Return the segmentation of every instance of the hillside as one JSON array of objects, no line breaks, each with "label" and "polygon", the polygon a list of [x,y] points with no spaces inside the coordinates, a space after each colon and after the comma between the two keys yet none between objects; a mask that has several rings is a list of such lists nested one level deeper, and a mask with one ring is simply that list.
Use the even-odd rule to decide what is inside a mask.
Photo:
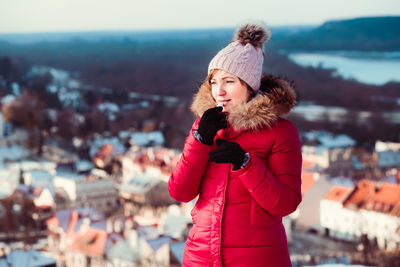
[{"label": "hillside", "polygon": [[309,51],[316,50],[347,50],[370,51],[398,51],[400,46],[400,16],[394,16],[392,17],[378,17],[358,18],[345,20],[329,21],[316,28],[284,36],[279,36],[273,43],[274,47],[290,50],[305,50]]},{"label": "hillside", "polygon": [[[97,122],[103,121],[99,117],[103,116],[90,107],[103,101],[108,101],[120,106],[137,104],[125,97],[132,92],[177,97],[181,105],[177,108],[167,107],[154,103],[145,111],[122,114],[113,123],[96,123],[83,129],[68,128],[70,133],[69,137],[80,131],[85,133],[96,124],[95,132],[109,131],[114,132],[131,126],[140,129],[144,126],[138,123],[156,119],[155,125],[161,125],[169,146],[176,147],[181,146],[194,117],[187,109],[198,86],[205,77],[209,61],[232,37],[233,31],[224,29],[208,32],[204,31],[159,33],[151,32],[139,36],[131,33],[121,33],[114,38],[97,35],[70,39],[65,36],[52,36],[58,41],[22,42],[14,43],[0,39],[0,97],[14,92],[13,83],[15,82],[33,95],[38,95],[48,108],[60,109],[61,104],[57,100],[57,94],[46,89],[51,80],[48,76],[31,78],[26,74],[34,66],[45,66],[67,71],[71,73],[71,77],[93,89],[83,90],[82,97],[86,102],[85,116]],[[290,118],[302,132],[312,129],[326,129],[334,132],[347,133],[361,143],[373,143],[375,139],[398,141],[400,137],[398,134],[400,125],[385,119],[384,113],[399,110],[400,84],[392,82],[381,86],[368,85],[352,80],[346,80],[334,74],[335,70],[300,66],[289,60],[288,56],[279,52],[281,48],[287,49],[296,38],[305,38],[301,45],[293,45],[296,49],[313,50],[318,44],[328,51],[329,45],[322,46],[324,40],[327,44],[337,32],[337,42],[341,42],[340,50],[349,50],[344,41],[347,37],[349,43],[354,31],[346,32],[347,27],[353,23],[355,28],[366,27],[367,23],[363,19],[338,22],[329,22],[317,27],[282,28],[273,33],[273,37],[265,48],[264,72],[283,77],[294,82],[299,101],[324,106],[342,107],[352,112],[371,111],[374,115],[364,124],[355,123],[354,116],[349,116],[344,123],[307,121],[300,117]],[[397,29],[375,29],[374,27],[384,27],[384,23],[377,23],[370,32],[375,39],[365,41],[364,47],[374,47],[385,40],[394,40],[400,36]],[[67,119],[70,111],[66,110],[64,115]],[[366,34],[366,28],[363,33],[360,38]]]}]

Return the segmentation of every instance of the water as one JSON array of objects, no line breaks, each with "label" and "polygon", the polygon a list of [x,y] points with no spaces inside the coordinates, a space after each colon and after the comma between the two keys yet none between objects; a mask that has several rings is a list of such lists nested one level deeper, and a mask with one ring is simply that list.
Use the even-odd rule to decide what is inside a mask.
[{"label": "water", "polygon": [[[331,122],[345,122],[348,118],[348,113],[347,109],[341,107],[329,106],[323,106],[312,104],[303,103],[301,102],[293,108],[292,113],[302,116],[305,119],[309,121],[325,121],[327,120]],[[400,123],[400,111],[394,111],[392,112],[383,112],[382,115],[385,120],[394,123]],[[356,111],[355,114],[358,123],[367,123],[373,115],[373,113],[369,111]]]},{"label": "water", "polygon": [[354,52],[339,51],[331,53],[290,53],[288,57],[298,65],[336,69],[335,75],[339,75],[346,79],[354,79],[363,83],[377,85],[382,85],[388,82],[393,81],[400,82],[400,52]]}]

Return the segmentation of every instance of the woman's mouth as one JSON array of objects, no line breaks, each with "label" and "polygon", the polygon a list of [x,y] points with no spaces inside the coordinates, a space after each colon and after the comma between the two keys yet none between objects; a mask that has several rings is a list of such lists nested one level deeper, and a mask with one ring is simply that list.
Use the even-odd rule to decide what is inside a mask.
[{"label": "woman's mouth", "polygon": [[218,104],[223,106],[224,107],[228,104],[230,100],[221,100],[217,102],[219,103]]}]

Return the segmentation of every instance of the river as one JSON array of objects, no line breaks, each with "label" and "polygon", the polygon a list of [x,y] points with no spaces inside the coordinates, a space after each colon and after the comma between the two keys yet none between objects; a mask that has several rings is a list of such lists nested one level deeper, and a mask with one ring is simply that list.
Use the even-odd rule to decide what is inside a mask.
[{"label": "river", "polygon": [[372,52],[336,51],[335,52],[323,53],[289,53],[289,58],[298,65],[336,69],[335,75],[339,75],[346,79],[354,79],[363,83],[377,85],[382,85],[390,81],[395,81],[400,82],[400,52]]}]

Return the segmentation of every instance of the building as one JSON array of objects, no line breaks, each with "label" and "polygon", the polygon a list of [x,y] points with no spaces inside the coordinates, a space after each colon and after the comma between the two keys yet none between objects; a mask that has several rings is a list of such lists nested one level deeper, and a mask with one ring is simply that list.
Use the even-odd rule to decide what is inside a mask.
[{"label": "building", "polygon": [[24,240],[27,242],[31,242],[38,238],[43,236],[46,228],[46,221],[51,215],[53,208],[54,202],[48,189],[23,185],[25,184],[19,184],[11,194],[0,199],[0,239],[11,240]]},{"label": "building", "polygon": [[48,229],[48,241],[49,247],[54,255],[58,256],[61,261],[64,261],[65,266],[99,266],[128,267],[140,266],[139,241],[138,233],[135,229],[136,224],[131,217],[116,215],[106,219],[101,213],[97,212],[91,208],[80,208],[78,209],[57,211],[52,218],[47,221]]},{"label": "building", "polygon": [[378,168],[384,175],[389,176],[397,172],[400,168],[400,143],[387,142],[377,141],[375,145],[375,151],[377,159],[377,165]]},{"label": "building", "polygon": [[[343,207],[344,202],[352,192],[353,188],[339,185],[334,185],[331,189],[320,202],[320,222],[321,226],[325,229],[325,234],[329,236],[352,241],[358,241],[361,237],[361,233],[356,231],[360,228],[359,222],[357,218],[358,213],[352,210],[348,210]],[[356,221],[353,220],[356,218]]]},{"label": "building", "polygon": [[53,215],[46,221],[48,235],[47,236],[50,251],[54,252],[57,254],[62,254],[65,250],[67,246],[68,240],[72,235],[79,230],[81,225],[86,221],[89,220],[91,224],[102,225],[104,220],[104,216],[102,213],[98,212],[93,209],[88,207],[89,208],[68,209],[55,211]]},{"label": "building", "polygon": [[320,202],[333,185],[329,181],[326,175],[314,172],[302,171],[302,183],[301,187],[302,193],[302,201],[298,208],[298,215],[295,221],[297,226],[299,226],[308,230],[319,230],[320,220]]},{"label": "building", "polygon": [[353,187],[334,186],[328,193],[321,202],[321,226],[325,228],[327,235],[341,239],[359,242],[367,240],[369,244],[377,245],[379,248],[391,251],[400,250],[400,184],[381,183],[367,180],[362,180]]},{"label": "building", "polygon": [[353,165],[352,152],[356,143],[353,139],[346,135],[341,134],[341,135],[334,136],[328,132],[322,131],[318,131],[314,132],[309,132],[302,134],[302,138],[304,139],[302,147],[302,153],[304,160],[309,161],[315,164],[320,168],[324,169],[325,172],[332,176],[348,176],[352,173]]},{"label": "building", "polygon": [[120,202],[124,208],[125,214],[135,215],[137,214],[142,215],[149,212],[153,214],[152,217],[160,217],[162,213],[166,212],[169,205],[177,203],[169,195],[167,182],[163,181],[157,177],[147,176],[141,176],[133,177],[128,181],[118,185]]},{"label": "building", "polygon": [[171,238],[167,236],[162,236],[152,239],[142,239],[141,248],[142,262],[142,266],[146,267],[157,266],[162,267],[166,267],[170,266],[170,246]]},{"label": "building", "polygon": [[57,207],[57,208],[87,207],[91,207],[106,214],[112,213],[117,208],[117,197],[118,199],[117,191],[115,187],[115,181],[110,178],[104,178],[92,175],[82,175],[66,172],[58,172],[54,179],[54,183],[56,190],[61,189],[65,192],[69,199],[69,201],[64,202],[71,207]]}]

